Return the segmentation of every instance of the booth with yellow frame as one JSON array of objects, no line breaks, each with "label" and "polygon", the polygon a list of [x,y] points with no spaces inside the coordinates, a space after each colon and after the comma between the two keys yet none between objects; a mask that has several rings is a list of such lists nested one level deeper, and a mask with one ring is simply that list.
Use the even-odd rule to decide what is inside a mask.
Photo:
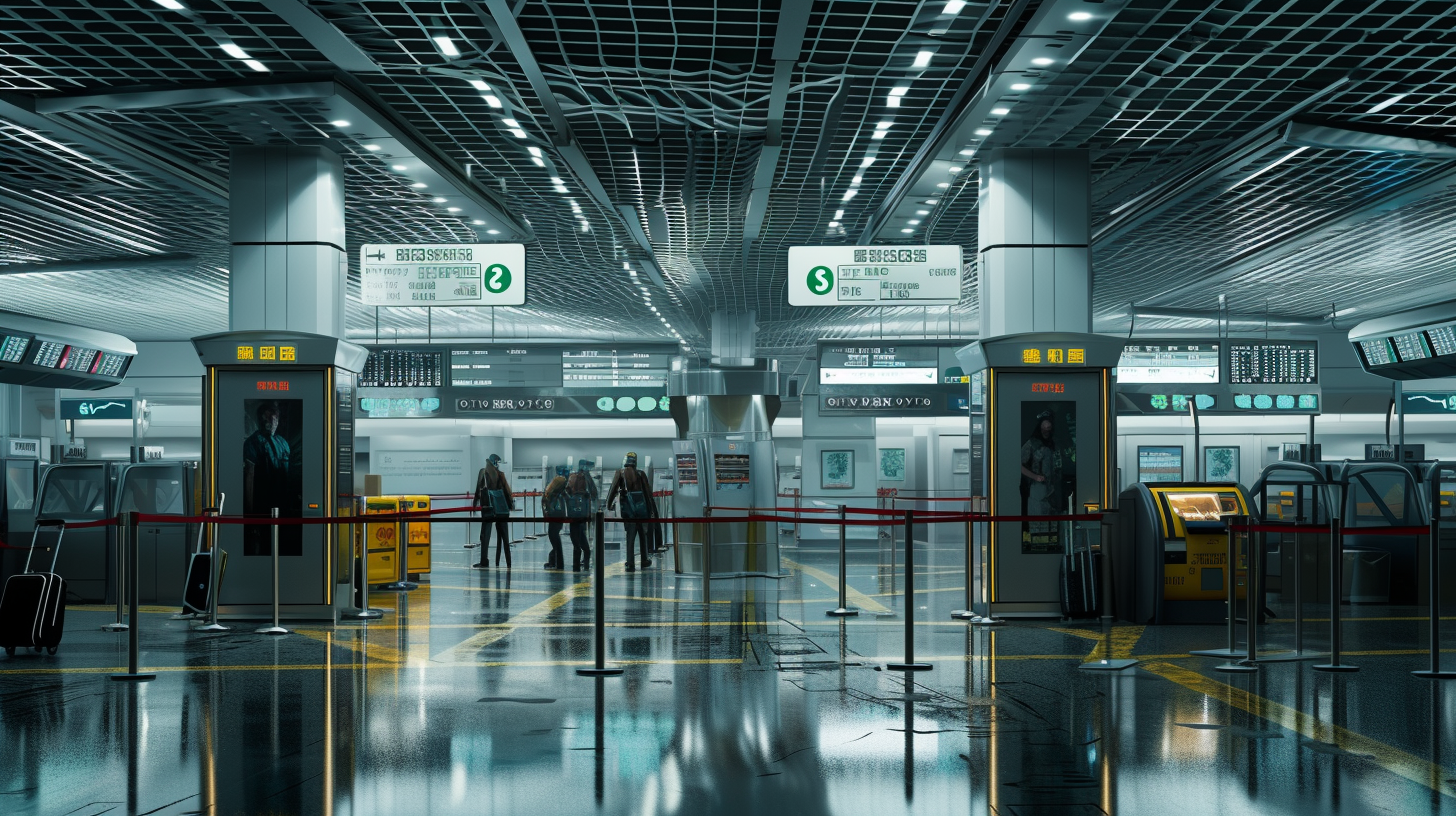
[{"label": "booth with yellow frame", "polygon": [[[1228,518],[1249,515],[1250,500],[1242,487],[1232,483],[1137,483],[1121,493],[1116,563],[1119,616],[1137,623],[1218,623],[1226,620],[1228,563]],[[1243,597],[1247,566],[1241,536],[1236,541],[1236,560],[1233,571],[1237,599]]]}]

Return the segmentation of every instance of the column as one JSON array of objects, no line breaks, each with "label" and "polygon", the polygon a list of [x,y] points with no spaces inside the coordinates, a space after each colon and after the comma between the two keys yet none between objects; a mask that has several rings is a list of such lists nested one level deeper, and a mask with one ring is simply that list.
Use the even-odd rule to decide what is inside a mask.
[{"label": "column", "polygon": [[344,332],[344,304],[347,270],[345,248],[343,162],[338,155],[324,148],[288,146],[236,147],[231,153],[230,198],[232,257],[229,286],[229,331],[284,330],[342,337]]},{"label": "column", "polygon": [[1089,152],[1075,149],[1019,148],[989,151],[982,156],[979,195],[979,252],[978,275],[982,339],[1031,332],[1091,332],[1091,275],[1089,241],[1090,209]]}]

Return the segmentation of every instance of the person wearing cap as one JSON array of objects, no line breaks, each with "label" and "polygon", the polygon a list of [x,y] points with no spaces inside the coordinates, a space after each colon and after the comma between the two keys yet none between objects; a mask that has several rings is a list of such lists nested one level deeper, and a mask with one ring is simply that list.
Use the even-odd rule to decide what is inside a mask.
[{"label": "person wearing cap", "polygon": [[637,454],[631,451],[624,458],[623,468],[617,472],[608,494],[607,509],[614,509],[616,498],[621,495],[623,503],[622,517],[625,527],[625,541],[626,571],[631,572],[635,571],[633,542],[635,537],[640,545],[642,569],[647,569],[652,563],[648,558],[649,541],[645,523],[641,521],[657,515],[655,509],[647,476],[637,468]]},{"label": "person wearing cap", "polygon": [[480,556],[479,561],[471,566],[475,568],[488,568],[490,533],[493,527],[497,539],[495,563],[498,567],[504,550],[507,569],[511,569],[511,555],[509,533],[509,513],[515,509],[510,486],[499,466],[502,460],[498,454],[491,454],[485,467],[478,472],[474,495],[474,504],[481,509]]},{"label": "person wearing cap", "polygon": [[568,478],[565,488],[569,520],[569,535],[573,548],[573,570],[578,571],[590,568],[592,556],[586,533],[586,528],[591,512],[592,505],[599,497],[598,487],[590,472],[594,460],[584,457],[579,460],[577,470]]},{"label": "person wearing cap", "polygon": [[548,517],[548,526],[547,535],[551,548],[544,568],[550,570],[560,570],[564,568],[562,544],[560,533],[566,515],[565,496],[565,488],[570,469],[565,465],[556,467],[555,476],[543,492],[543,514]]}]

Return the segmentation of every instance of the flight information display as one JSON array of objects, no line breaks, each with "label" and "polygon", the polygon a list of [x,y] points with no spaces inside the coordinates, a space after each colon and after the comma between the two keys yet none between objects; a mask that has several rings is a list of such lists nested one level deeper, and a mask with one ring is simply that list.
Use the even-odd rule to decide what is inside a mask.
[{"label": "flight information display", "polygon": [[25,360],[25,353],[29,346],[31,338],[23,336],[4,335],[0,342],[0,362],[21,363]]},{"label": "flight information display", "polygon": [[948,362],[942,360],[941,346],[865,346],[825,347],[820,354],[819,379],[821,385],[935,385],[942,381],[943,362],[954,366],[953,355]]},{"label": "flight information display", "polygon": [[128,362],[131,358],[127,355],[103,352],[99,356],[99,360],[95,366],[93,373],[108,377],[122,377]]},{"label": "flight information display", "polygon": [[673,353],[668,351],[643,348],[566,349],[546,347],[477,347],[450,350],[451,384],[462,387],[595,389],[608,388],[642,388],[665,389]]},{"label": "flight information display", "polygon": [[1236,384],[1313,384],[1317,382],[1317,345],[1315,341],[1255,341],[1255,342],[1229,342],[1229,382]]},{"label": "flight information display", "polygon": [[395,349],[371,351],[358,382],[359,387],[434,387],[443,385],[443,353],[439,351],[430,351]]},{"label": "flight information display", "polygon": [[926,414],[952,416],[970,414],[973,401],[980,393],[955,357],[955,346],[926,342],[907,341],[902,343],[888,342],[882,345],[842,345],[823,343],[818,347],[820,410],[828,413],[897,415]]},{"label": "flight information display", "polygon": [[602,350],[566,351],[561,352],[562,385],[567,388],[666,388],[673,353],[626,349],[600,349]]},{"label": "flight information display", "polygon": [[92,373],[92,366],[100,352],[95,349],[89,349],[70,345],[63,356],[60,366],[63,370],[78,371]]},{"label": "flight information display", "polygon": [[1369,340],[1360,340],[1360,347],[1369,365],[1376,366],[1393,364],[1397,362],[1391,342],[1384,338]]},{"label": "flight information display", "polygon": [[1216,342],[1198,342],[1169,341],[1165,342],[1128,344],[1120,356],[1116,375],[1119,383],[1138,384],[1216,384],[1220,382],[1220,345]]},{"label": "flight information display", "polygon": [[1396,335],[1391,338],[1402,362],[1409,362],[1431,358],[1431,352],[1424,334],[1420,330],[1404,334]]},{"label": "flight information display", "polygon": [[1427,334],[1430,339],[1433,352],[1439,356],[1456,355],[1456,326],[1447,325],[1428,329]]},{"label": "flight information display", "polygon": [[65,344],[48,341],[42,341],[37,344],[37,348],[31,361],[31,365],[47,368],[58,368],[67,347]]}]

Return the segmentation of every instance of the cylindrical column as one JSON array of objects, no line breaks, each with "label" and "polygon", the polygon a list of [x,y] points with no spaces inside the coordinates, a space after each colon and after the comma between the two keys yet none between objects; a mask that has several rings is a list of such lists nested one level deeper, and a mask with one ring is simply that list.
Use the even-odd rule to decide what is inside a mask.
[{"label": "cylindrical column", "polygon": [[118,538],[119,546],[129,563],[127,587],[117,587],[118,594],[125,591],[128,596],[128,614],[131,625],[128,631],[128,672],[111,675],[111,679],[122,681],[146,681],[156,678],[154,673],[139,673],[139,591],[137,577],[139,573],[139,548],[136,544],[138,534],[136,512],[124,512],[119,516]]},{"label": "cylindrical column", "polygon": [[595,515],[594,601],[594,666],[590,668],[580,668],[576,670],[577,675],[599,677],[623,675],[624,670],[619,668],[609,668],[605,666],[605,605],[604,528],[604,514],[599,508]]},{"label": "cylindrical column", "polygon": [[1325,672],[1357,672],[1359,667],[1343,663],[1341,657],[1341,609],[1343,578],[1342,535],[1342,523],[1340,518],[1333,513],[1330,523],[1331,534],[1330,599],[1330,640],[1331,658],[1330,663],[1315,665],[1312,669]]},{"label": "cylindrical column", "polygon": [[905,651],[904,663],[888,664],[887,669],[903,671],[920,671],[933,669],[931,664],[914,662],[914,569],[913,546],[913,510],[906,510],[904,516],[905,544],[905,568],[906,576],[903,600],[905,623],[904,645]]},{"label": "cylindrical column", "polygon": [[713,528],[711,520],[712,508],[708,507],[703,510],[704,521],[703,526],[703,541],[701,546],[702,554],[702,570],[703,600],[706,615],[711,598],[711,590]]},{"label": "cylindrical column", "polygon": [[827,611],[827,615],[840,617],[857,616],[858,610],[849,608],[847,602],[847,579],[846,536],[846,506],[842,504],[838,506],[839,532],[839,606],[835,609]]},{"label": "cylindrical column", "polygon": [[280,553],[279,528],[278,522],[279,514],[278,508],[271,508],[271,543],[272,591],[272,622],[270,626],[257,629],[255,633],[274,635],[288,634],[289,630],[281,627],[280,618],[279,578]]}]

